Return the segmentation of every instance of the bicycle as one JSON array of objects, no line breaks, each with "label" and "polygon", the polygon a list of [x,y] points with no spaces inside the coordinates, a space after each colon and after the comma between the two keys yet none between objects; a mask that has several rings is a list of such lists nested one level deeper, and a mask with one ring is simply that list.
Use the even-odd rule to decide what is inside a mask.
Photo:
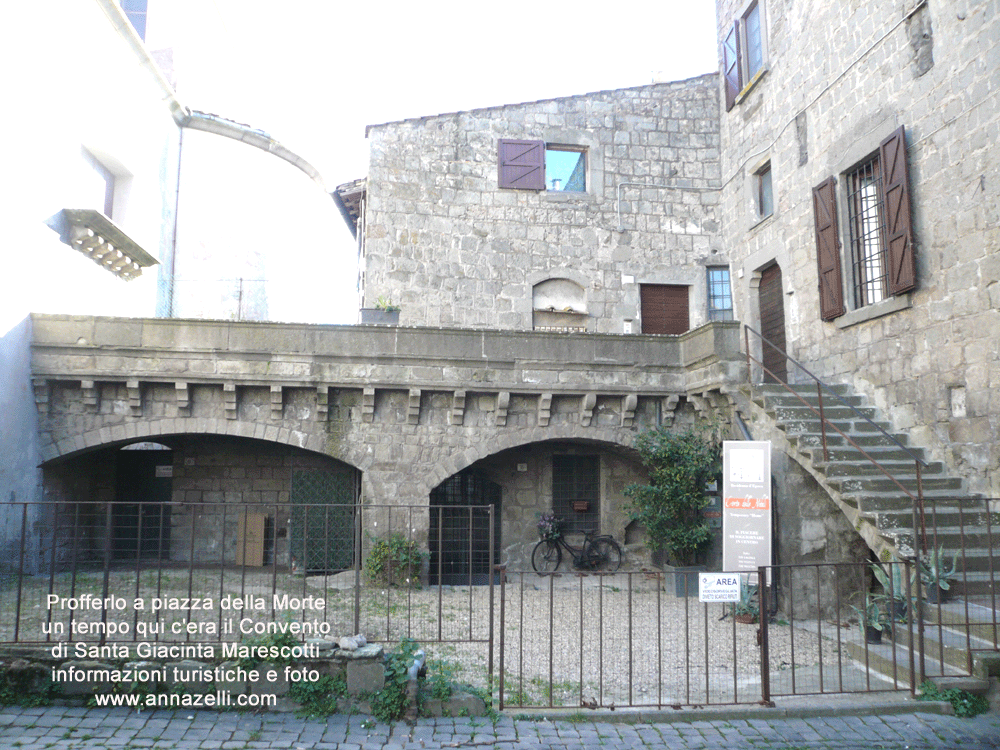
[{"label": "bicycle", "polygon": [[571,545],[560,535],[543,539],[536,544],[531,555],[533,569],[540,574],[554,573],[562,562],[562,548],[571,555],[574,567],[578,569],[612,573],[619,569],[622,558],[622,548],[608,535],[594,536],[593,532],[585,532],[584,544],[578,548]]}]

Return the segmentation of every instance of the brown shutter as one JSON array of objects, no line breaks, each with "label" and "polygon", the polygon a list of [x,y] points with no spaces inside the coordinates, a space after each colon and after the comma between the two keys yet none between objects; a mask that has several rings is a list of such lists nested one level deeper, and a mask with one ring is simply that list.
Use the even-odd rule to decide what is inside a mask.
[{"label": "brown shutter", "polygon": [[741,90],[739,55],[739,22],[737,21],[730,33],[725,39],[723,47],[724,80],[725,84],[726,106],[728,112],[735,104],[735,100]]},{"label": "brown shutter", "polygon": [[500,139],[498,148],[499,162],[499,187],[532,190],[545,190],[545,141]]},{"label": "brown shutter", "polygon": [[819,282],[820,311],[822,320],[831,320],[842,315],[846,312],[844,304],[843,293],[841,263],[837,224],[835,189],[835,178],[831,177],[813,189],[813,195]]},{"label": "brown shutter", "polygon": [[642,284],[640,288],[640,309],[642,333],[678,335],[690,329],[688,287],[684,285],[650,285]]},{"label": "brown shutter", "polygon": [[904,127],[901,127],[880,144],[880,162],[882,185],[884,194],[887,253],[888,287],[891,294],[896,295],[915,288],[916,284],[915,256],[911,226],[909,187]]}]

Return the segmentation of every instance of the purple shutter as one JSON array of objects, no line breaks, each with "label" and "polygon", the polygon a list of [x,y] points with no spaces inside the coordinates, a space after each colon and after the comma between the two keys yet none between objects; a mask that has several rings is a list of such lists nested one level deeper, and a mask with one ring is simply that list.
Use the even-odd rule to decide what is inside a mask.
[{"label": "purple shutter", "polygon": [[844,305],[840,251],[837,224],[835,189],[835,179],[831,177],[813,189],[813,197],[819,282],[820,311],[822,320],[831,320],[844,314],[846,310]]},{"label": "purple shutter", "polygon": [[499,187],[530,190],[545,190],[545,141],[527,140],[500,139],[498,147],[499,165]]},{"label": "purple shutter", "polygon": [[739,57],[739,22],[737,21],[723,43],[723,59],[726,102],[726,111],[731,110],[741,89]]},{"label": "purple shutter", "polygon": [[902,126],[880,144],[880,169],[884,196],[887,255],[888,287],[891,294],[896,295],[913,289],[916,285],[915,256],[911,225],[909,186],[904,128]]}]

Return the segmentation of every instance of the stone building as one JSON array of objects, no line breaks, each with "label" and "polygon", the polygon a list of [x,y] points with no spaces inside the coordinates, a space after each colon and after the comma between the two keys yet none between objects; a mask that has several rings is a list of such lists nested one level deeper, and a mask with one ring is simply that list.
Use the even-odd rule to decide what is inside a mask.
[{"label": "stone building", "polygon": [[[717,3],[723,68],[721,122],[721,216],[724,246],[731,257],[736,317],[786,346],[789,354],[826,381],[849,385],[881,410],[893,424],[964,480],[969,491],[1000,496],[1000,450],[995,439],[1000,423],[1000,338],[995,334],[1000,320],[1000,157],[995,146],[1000,129],[1000,23],[996,3],[896,2],[836,3],[724,0]],[[803,377],[790,366],[788,374],[793,381]]]}]

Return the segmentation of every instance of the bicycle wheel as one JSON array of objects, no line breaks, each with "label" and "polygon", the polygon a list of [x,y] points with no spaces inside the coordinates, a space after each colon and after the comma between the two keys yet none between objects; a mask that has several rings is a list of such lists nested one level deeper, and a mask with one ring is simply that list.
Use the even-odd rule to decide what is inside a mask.
[{"label": "bicycle wheel", "polygon": [[540,574],[554,573],[561,563],[561,550],[556,542],[549,540],[541,540],[534,548],[532,555],[532,564],[535,571]]},{"label": "bicycle wheel", "polygon": [[609,537],[602,537],[594,540],[591,545],[590,556],[596,571],[611,573],[615,572],[619,569],[622,558],[622,550],[616,542]]}]

